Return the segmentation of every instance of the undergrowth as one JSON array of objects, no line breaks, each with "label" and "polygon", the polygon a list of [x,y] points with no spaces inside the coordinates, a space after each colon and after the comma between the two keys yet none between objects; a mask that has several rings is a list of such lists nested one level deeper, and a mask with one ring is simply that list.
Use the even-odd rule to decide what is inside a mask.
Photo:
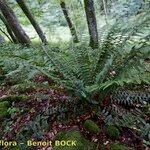
[{"label": "undergrowth", "polygon": [[[26,140],[26,138],[31,136],[32,138],[41,139],[45,138],[45,134],[52,128],[52,123],[54,120],[60,123],[64,122],[67,123],[71,120],[86,113],[92,112],[94,115],[93,120],[97,120],[94,118],[101,118],[104,125],[112,126],[116,126],[120,129],[116,129],[117,139],[120,131],[124,128],[135,129],[141,136],[146,144],[150,137],[147,115],[149,108],[149,92],[140,94],[132,93],[133,87],[145,86],[149,87],[150,83],[150,74],[147,68],[148,64],[145,63],[145,59],[148,58],[150,53],[149,48],[149,34],[145,34],[149,25],[149,18],[145,13],[144,16],[139,16],[136,21],[126,26],[117,23],[107,28],[102,35],[100,41],[100,47],[93,50],[84,43],[73,45],[69,44],[42,46],[23,47],[19,45],[7,44],[2,44],[0,51],[0,82],[2,91],[6,92],[4,97],[0,100],[11,101],[11,105],[7,112],[9,116],[4,115],[4,120],[1,124],[4,132],[1,137],[13,138],[8,136],[8,133],[19,140]],[[27,101],[16,101],[18,96],[23,95],[29,96]],[[126,91],[126,87],[130,88],[130,92]],[[13,95],[17,95],[13,101],[12,98]],[[94,132],[102,131],[99,128]],[[38,74],[38,80],[34,78]]]}]

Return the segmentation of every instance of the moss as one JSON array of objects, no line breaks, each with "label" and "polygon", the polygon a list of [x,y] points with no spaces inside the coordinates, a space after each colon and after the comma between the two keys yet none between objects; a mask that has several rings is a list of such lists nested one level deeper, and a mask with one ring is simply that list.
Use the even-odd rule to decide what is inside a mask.
[{"label": "moss", "polygon": [[7,112],[9,105],[10,107],[10,102],[6,101],[2,101],[1,103],[0,101],[0,120],[1,120],[7,116],[8,114],[8,112]]},{"label": "moss", "polygon": [[7,109],[1,108],[0,109],[0,120],[1,120],[7,116],[8,114]]},{"label": "moss", "polygon": [[100,132],[100,128],[96,125],[98,124],[96,124],[91,120],[86,120],[84,124],[84,128],[90,132],[93,133],[99,133]]},{"label": "moss", "polygon": [[107,147],[104,145],[101,146],[101,150],[107,150],[109,146],[109,149],[112,150],[135,150],[135,149],[121,144],[120,144],[115,143],[111,144],[108,146]]},{"label": "moss", "polygon": [[109,126],[107,127],[106,128],[106,133],[111,139],[115,139],[119,138],[120,133],[118,129],[114,126]]},{"label": "moss", "polygon": [[20,146],[16,146],[14,147],[10,147],[11,150],[22,150],[18,147]]},{"label": "moss", "polygon": [[111,144],[110,146],[110,150],[134,150],[134,148],[131,148],[124,145],[118,144],[114,143],[116,144]]},{"label": "moss", "polygon": [[8,96],[0,99],[2,101],[7,101],[11,102],[18,101],[27,101],[29,98],[26,96],[20,96],[10,95],[12,96]]},{"label": "moss", "polygon": [[11,105],[9,101],[4,101],[0,102],[0,108],[7,108]]},{"label": "moss", "polygon": [[54,144],[57,140],[60,141],[64,140],[65,141],[72,140],[70,141],[75,141],[76,145],[74,146],[58,146],[54,145],[53,149],[56,150],[88,150],[86,149],[91,150],[96,150],[96,144],[94,143],[89,142],[89,141],[82,137],[82,136],[79,131],[71,131],[67,132],[62,132],[58,134],[54,142],[53,142]]}]

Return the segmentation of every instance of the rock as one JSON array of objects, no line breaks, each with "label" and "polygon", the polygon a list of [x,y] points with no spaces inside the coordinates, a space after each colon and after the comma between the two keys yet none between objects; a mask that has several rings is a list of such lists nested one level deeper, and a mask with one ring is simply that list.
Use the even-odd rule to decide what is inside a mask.
[{"label": "rock", "polygon": [[[87,140],[83,137],[82,136],[79,131],[69,131],[67,132],[63,132],[59,133],[55,139],[54,143],[53,141],[54,145],[53,150],[96,150],[96,144],[91,142]],[[67,140],[74,141],[75,141],[75,145],[69,146],[65,145],[67,146],[60,146],[56,145],[57,141],[69,141]]]},{"label": "rock", "polygon": [[119,130],[114,126],[107,126],[106,129],[106,134],[112,139],[118,139],[120,134]]},{"label": "rock", "polygon": [[98,124],[96,124],[91,120],[86,120],[84,124],[84,128],[88,131],[92,133],[96,133],[94,134],[99,133],[100,133],[101,130],[100,129],[97,125]]}]

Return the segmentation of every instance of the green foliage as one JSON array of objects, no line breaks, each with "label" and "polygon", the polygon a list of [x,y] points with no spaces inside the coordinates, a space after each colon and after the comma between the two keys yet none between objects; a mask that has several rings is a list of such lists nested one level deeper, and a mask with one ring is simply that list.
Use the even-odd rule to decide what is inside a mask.
[{"label": "green foliage", "polygon": [[63,140],[68,141],[66,140],[76,141],[76,146],[70,146],[72,147],[64,146],[54,146],[54,150],[88,150],[86,149],[91,150],[96,150],[96,146],[95,144],[90,142],[83,137],[82,136],[79,131],[71,131],[67,132],[63,132],[58,134],[55,140],[55,141],[58,140]]},{"label": "green foliage", "polygon": [[3,101],[1,102],[0,103],[0,108],[8,108],[10,106],[10,102],[8,101]]},{"label": "green foliage", "polygon": [[143,142],[144,146],[149,147],[150,146],[150,142],[145,140],[143,140]]},{"label": "green foliage", "polygon": [[1,120],[8,115],[8,112],[7,111],[10,105],[10,102],[8,101],[1,101],[0,104],[0,120]]},{"label": "green foliage", "polygon": [[120,134],[119,130],[114,126],[107,126],[106,129],[106,133],[110,138],[114,139],[118,139],[118,138]]},{"label": "green foliage", "polygon": [[149,84],[150,80],[149,76],[145,75],[144,58],[146,53],[142,54],[144,49],[148,44],[145,36],[141,38],[145,39],[143,43],[133,42],[133,37],[137,35],[141,30],[143,28],[147,28],[148,22],[148,18],[147,14],[143,14],[138,17],[138,22],[134,23],[128,24],[128,26],[123,27],[118,23],[113,26],[106,32],[106,36],[102,37],[99,49],[93,50],[89,48],[83,46],[79,46],[73,47],[70,50],[63,53],[56,53],[52,51],[45,47],[44,50],[52,65],[54,66],[55,70],[61,74],[61,78],[49,72],[43,68],[37,67],[43,73],[55,80],[58,84],[63,86],[74,93],[79,99],[85,100],[91,103],[95,103],[93,97],[95,93],[100,93],[100,102],[107,95],[115,90],[119,87],[127,85],[145,83]]},{"label": "green foliage", "polygon": [[[8,107],[8,102],[7,104],[5,103],[4,105],[4,102],[0,102],[0,104],[2,104],[0,107],[0,120],[1,120],[7,116],[9,115],[7,111]],[[6,107],[6,105],[7,105],[7,106]]]},{"label": "green foliage", "polygon": [[8,114],[7,110],[2,108],[0,108],[0,120],[1,120],[7,116]]},{"label": "green foliage", "polygon": [[[149,29],[148,31],[149,23],[149,15],[145,13],[142,13],[134,18],[129,19],[128,23],[122,24],[119,22],[113,25],[104,26],[101,30],[103,31],[100,36],[100,47],[94,50],[87,46],[85,42],[77,45],[59,44],[60,45],[21,47],[20,45],[2,44],[0,48],[0,64],[5,73],[3,77],[5,77],[5,84],[13,85],[12,89],[15,91],[20,93],[25,92],[35,87],[28,82],[37,73],[41,72],[54,81],[57,85],[65,88],[73,98],[75,97],[79,102],[78,106],[75,103],[73,111],[79,109],[81,105],[80,102],[84,103],[83,110],[84,106],[88,104],[92,109],[102,103],[106,96],[110,95],[120,87],[126,87],[130,85],[137,85],[150,84],[150,77],[145,64],[144,59],[148,57],[150,53],[149,48]],[[144,118],[140,111],[136,109],[136,111],[121,109],[123,108],[117,105],[129,106],[133,107],[136,102],[146,102],[142,99],[138,99],[136,93],[133,98],[129,96],[125,97],[126,93],[125,91],[122,98],[118,100],[117,94],[115,99],[109,102],[109,107],[104,108],[101,114],[101,110],[98,112],[105,117],[103,117],[106,124],[120,126],[132,127],[136,126],[139,121],[139,116]],[[36,119],[29,123],[20,135],[18,135],[18,139],[24,139],[34,134],[41,139],[44,133],[44,128],[47,128],[47,123],[48,119],[41,115],[37,115]],[[2,99],[2,101],[25,101],[29,98],[22,98],[22,96],[8,96]],[[89,131],[96,133],[100,131],[98,128],[93,130],[93,123],[87,121],[86,125]],[[68,109],[65,107],[58,112],[58,108],[51,109],[52,114],[55,113],[63,115]],[[15,108],[11,108],[7,113],[12,114],[16,112]],[[115,130],[116,134],[111,133],[113,138],[120,134]],[[81,150],[86,144],[81,143]],[[99,95],[99,99],[95,98],[95,95]],[[147,132],[142,134],[147,137]],[[44,1],[40,4],[45,6]],[[28,83],[24,83],[25,79]],[[78,112],[79,115],[82,112]]]},{"label": "green foliage", "polygon": [[[134,150],[134,148],[131,148],[121,144],[113,143],[115,144],[110,144],[110,150]],[[102,146],[102,150],[106,150],[107,148],[104,147],[106,146]]]},{"label": "green foliage", "polygon": [[[134,19],[129,20],[128,24],[122,24],[118,22],[112,26],[107,26],[108,28],[103,29],[104,32],[101,37],[100,42],[100,47],[94,50],[87,46],[85,42],[77,45],[64,45],[37,46],[26,48],[25,46],[24,48],[19,45],[1,45],[0,56],[1,63],[5,72],[7,72],[7,78],[10,79],[16,78],[17,84],[19,75],[21,83],[25,79],[30,80],[36,73],[41,72],[47,76],[51,79],[59,86],[65,87],[73,97],[75,96],[80,101],[90,103],[91,107],[102,102],[106,96],[110,95],[118,88],[131,85],[139,85],[147,83],[149,86],[150,80],[149,72],[145,72],[147,71],[144,60],[149,54],[149,41],[148,43],[149,35],[148,29],[149,21],[149,17],[145,12]],[[134,127],[138,121],[139,115],[141,118],[141,112],[137,111],[133,111],[130,114],[129,111],[123,110],[119,107],[113,104],[116,100],[110,102],[110,107],[103,110],[102,114],[104,114],[105,122],[108,124],[120,125],[124,125],[128,127]],[[120,99],[120,104],[125,104],[127,103],[133,105],[135,101],[131,98],[130,100],[126,99]],[[98,99],[95,98],[95,95],[99,95]],[[143,99],[139,99],[139,101],[143,101]]]},{"label": "green foliage", "polygon": [[4,82],[5,76],[4,75],[0,75],[0,84]]},{"label": "green foliage", "polygon": [[122,19],[126,19],[133,15],[135,15],[142,12],[143,11],[149,7],[145,5],[148,5],[148,2],[141,0],[135,0],[137,1],[133,0],[127,1],[121,0],[117,0],[119,1],[115,1],[112,6],[111,9],[111,14],[116,18]]},{"label": "green foliage", "polygon": [[111,144],[110,149],[113,150],[134,150],[134,148],[132,148],[119,144]]},{"label": "green foliage", "polygon": [[10,95],[12,96],[7,96],[0,99],[2,101],[14,102],[17,101],[26,101],[30,98],[26,96],[21,95],[23,96],[19,95],[21,96]]},{"label": "green foliage", "polygon": [[19,133],[16,137],[18,140],[19,141],[26,141],[26,139],[32,137],[30,136],[34,136],[34,138],[38,139],[42,139],[46,131],[47,132],[49,128],[49,124],[50,125],[48,122],[49,116],[44,116],[40,114],[36,116],[35,117],[35,118],[27,123],[22,130],[23,131]]},{"label": "green foliage", "polygon": [[18,108],[12,107],[7,110],[8,114],[10,114],[11,115],[16,113],[20,111]]},{"label": "green foliage", "polygon": [[[144,139],[145,146],[149,144],[150,134],[150,128],[149,123],[145,122],[141,119],[150,113],[143,114],[142,110],[146,107],[149,102],[149,93],[134,93],[127,91],[115,91],[121,87],[125,87],[136,85],[150,85],[150,75],[149,66],[145,65],[144,58],[150,58],[150,53],[149,48],[150,44],[149,19],[150,21],[149,13],[144,13],[144,8],[148,8],[148,1],[136,0],[125,1],[123,0],[112,1],[108,0],[107,3],[108,14],[113,11],[116,19],[125,21],[122,25],[119,21],[113,25],[113,20],[108,15],[108,24],[99,29],[100,40],[100,47],[94,50],[87,46],[87,30],[83,3],[81,0],[77,1],[73,0],[65,0],[71,17],[77,29],[80,39],[85,42],[75,45],[68,43],[51,44],[48,46],[41,46],[37,43],[30,47],[23,47],[19,45],[4,43],[0,45],[0,84],[6,86],[11,84],[11,92],[21,94],[34,90],[38,86],[30,81],[39,72],[53,80],[56,85],[64,88],[72,97],[68,104],[64,103],[51,108],[47,107],[42,110],[29,122],[23,128],[16,136],[18,143],[34,137],[36,139],[42,139],[45,134],[49,129],[51,116],[55,116],[58,121],[67,120],[65,113],[69,111],[69,107],[74,109],[71,110],[72,116],[82,115],[81,113],[88,111],[89,107],[93,109],[96,113],[100,113],[100,117],[104,118],[104,122],[109,125],[106,130],[108,136],[113,139],[117,139],[119,135],[119,130],[111,125],[120,126],[131,128],[135,127],[140,130],[141,135]],[[55,39],[55,41],[61,39],[59,33],[60,30],[63,41],[68,32],[66,21],[60,9],[59,1],[55,0],[48,1],[44,0],[39,0],[35,2],[28,0],[27,4],[41,26],[45,33],[50,35],[52,41],[54,36],[60,39]],[[8,108],[11,104],[18,102],[26,102],[29,98],[25,96],[17,96],[12,95],[0,98],[0,121],[10,114],[12,120],[7,122],[6,131],[8,134],[12,125],[13,116],[19,113],[21,115],[29,115],[30,113],[28,108],[19,109],[13,106]],[[79,132],[76,131],[72,132],[66,132],[59,135],[58,139],[67,140],[77,140],[77,147],[71,147],[75,150],[96,150],[96,145],[88,141],[81,136]],[[30,23],[16,4],[14,0],[7,0],[10,4],[22,25],[26,28],[30,37],[35,38],[30,28]],[[86,120],[84,124],[85,129],[93,133],[98,133],[102,130],[91,120]],[[131,148],[118,144],[110,144],[110,150],[130,150]],[[44,102],[41,100],[51,100],[52,96],[40,94],[35,96],[38,102]],[[103,23],[103,16],[99,18],[99,5],[96,6],[98,29]],[[107,105],[101,105],[105,100],[105,96],[111,97]],[[71,148],[65,147],[54,147],[54,149],[66,150]],[[102,1],[97,0],[95,3],[100,5],[101,9],[104,5]],[[19,149],[29,149],[24,145],[19,145]],[[73,103],[75,97],[78,102]],[[142,109],[136,108],[138,104]],[[1,28],[6,32],[8,30]],[[68,40],[71,38],[69,34]],[[0,26],[3,25],[1,21]]]},{"label": "green foliage", "polygon": [[28,92],[33,92],[31,91],[35,90],[36,85],[32,82],[28,81],[23,81],[25,82],[21,83],[15,85],[11,87],[11,89],[13,92],[17,92],[21,94]]},{"label": "green foliage", "polygon": [[146,122],[143,120],[141,120],[140,129],[141,136],[144,138],[145,144],[150,145],[150,143],[147,141],[150,141],[150,123]]},{"label": "green foliage", "polygon": [[149,102],[149,98],[150,96],[149,91],[143,91],[145,92],[141,91],[136,91],[126,90],[125,89],[118,91],[114,92],[112,97],[112,101],[117,103],[120,104],[128,106],[132,106],[136,103],[143,104],[147,104]]},{"label": "green foliage", "polygon": [[100,116],[104,117],[106,119],[104,119],[106,124],[111,125],[126,127],[131,128],[135,127],[139,124],[139,120],[143,118],[144,116],[144,115],[140,109],[127,109],[120,106],[115,105],[111,103],[109,107],[105,108],[101,113]]},{"label": "green foliage", "polygon": [[143,122],[145,117],[148,116],[149,108],[149,85],[143,85],[139,86],[133,86],[125,87],[115,92],[111,95],[109,107],[108,105],[99,115],[104,118],[105,118],[105,123],[111,125],[121,126],[131,128],[137,127],[140,131],[141,129],[140,124],[142,123],[144,129],[144,125]]},{"label": "green foliage", "polygon": [[92,133],[95,133],[96,134],[100,132],[101,131],[99,127],[98,127],[96,123],[95,123],[91,120],[86,120],[84,123],[84,128],[88,131]]},{"label": "green foliage", "polygon": [[[99,101],[103,100],[104,97],[117,88],[125,85],[146,83],[149,84],[150,80],[149,76],[145,74],[145,69],[144,58],[148,55],[149,51],[145,52],[145,48],[148,47],[147,37],[148,35],[146,34],[138,36],[138,41],[134,41],[134,37],[143,32],[143,28],[147,28],[148,24],[149,18],[147,14],[141,14],[135,21],[131,20],[128,25],[124,26],[118,22],[104,31],[106,32],[104,36],[102,36],[100,45],[99,49],[93,50],[91,48],[81,45],[70,47],[67,50],[63,51],[56,52],[51,49],[51,47],[43,47],[43,51],[40,50],[40,48],[25,48],[20,52],[20,47],[18,46],[15,51],[12,51],[10,46],[7,50],[4,44],[5,53],[1,50],[1,56],[2,60],[9,59],[19,64],[19,60],[23,62],[18,69],[24,75],[23,71],[26,70],[24,66],[28,66],[28,68],[35,68],[53,80],[59,85],[63,86],[74,93],[79,99],[85,100],[91,103],[95,103],[93,96],[97,93],[101,93]],[[142,42],[139,41],[143,38]],[[13,74],[17,74],[15,69],[15,73]]]}]

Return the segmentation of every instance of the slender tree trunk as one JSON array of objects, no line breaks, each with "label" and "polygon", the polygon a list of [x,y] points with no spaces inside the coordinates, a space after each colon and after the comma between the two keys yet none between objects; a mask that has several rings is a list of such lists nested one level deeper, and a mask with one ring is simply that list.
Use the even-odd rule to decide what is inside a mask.
[{"label": "slender tree trunk", "polygon": [[107,9],[107,0],[103,0],[103,5],[105,16],[105,20],[107,25],[108,24],[107,17],[108,12]]},{"label": "slender tree trunk", "polygon": [[81,7],[84,7],[81,0],[78,0],[78,2],[79,2]]},{"label": "slender tree trunk", "polygon": [[24,45],[25,43],[25,45],[29,45],[30,44],[30,40],[29,38],[19,23],[16,16],[15,15],[12,9],[10,8],[5,0],[0,0],[0,9],[3,15],[7,21],[11,29],[15,35],[16,37],[19,42],[20,43]]},{"label": "slender tree trunk", "polygon": [[[13,43],[12,39],[10,37],[7,33],[0,28],[0,30],[10,41],[11,42]],[[0,36],[1,38],[1,34]],[[0,43],[1,43],[1,42],[0,41]]]},{"label": "slender tree trunk", "polygon": [[[0,18],[6,27],[8,33],[12,40],[12,41],[9,39],[12,43],[13,40],[14,43],[18,43],[18,41],[10,27],[7,21],[4,16],[0,13]],[[8,36],[7,35],[7,37],[8,37]]]},{"label": "slender tree trunk", "polygon": [[79,42],[76,30],[74,25],[71,20],[69,16],[68,10],[67,10],[65,2],[61,1],[60,0],[60,5],[62,9],[64,15],[68,24],[71,34],[73,38],[74,43],[78,43]]},{"label": "slender tree trunk", "polygon": [[22,10],[29,20],[33,26],[39,36],[41,40],[44,44],[48,44],[48,42],[42,30],[39,25],[36,21],[34,17],[26,4],[24,0],[16,0],[16,1]]},{"label": "slender tree trunk", "polygon": [[94,50],[94,48],[98,48],[98,38],[97,23],[95,13],[94,4],[93,0],[84,0],[85,9],[87,22],[89,31],[90,39],[90,45]]}]

